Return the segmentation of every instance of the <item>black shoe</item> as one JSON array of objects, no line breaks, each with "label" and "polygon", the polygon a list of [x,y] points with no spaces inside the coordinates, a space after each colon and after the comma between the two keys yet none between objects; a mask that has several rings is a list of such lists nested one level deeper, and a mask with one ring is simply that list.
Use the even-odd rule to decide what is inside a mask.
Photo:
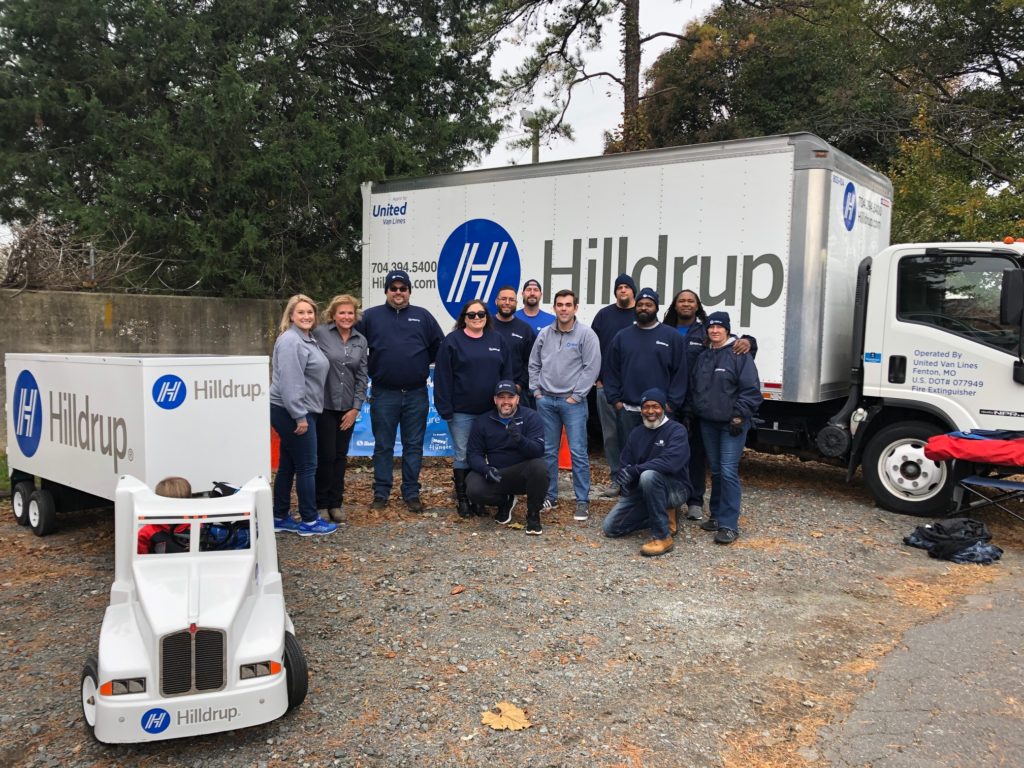
[{"label": "black shoe", "polygon": [[526,527],[526,533],[529,535],[542,535],[542,528],[539,516],[528,516],[528,519]]},{"label": "black shoe", "polygon": [[388,499],[385,497],[375,497],[371,505],[371,509],[376,510],[382,510],[386,508],[388,504]]},{"label": "black shoe", "polygon": [[409,510],[414,513],[423,513],[424,508],[419,497],[418,496],[405,499],[405,502]]},{"label": "black shoe", "polygon": [[462,498],[457,500],[457,512],[460,518],[466,519],[472,516],[472,509],[467,499]]},{"label": "black shoe", "polygon": [[715,543],[726,545],[733,543],[738,537],[738,532],[732,529],[722,527],[717,530],[717,532],[714,537]]},{"label": "black shoe", "polygon": [[712,517],[710,517],[700,524],[700,528],[705,531],[717,531],[719,528],[717,521]]},{"label": "black shoe", "polygon": [[470,509],[473,515],[478,516],[488,516],[486,506],[470,502]]},{"label": "black shoe", "polygon": [[501,525],[506,525],[512,521],[512,512],[516,503],[516,497],[510,494],[506,496],[504,502],[500,504],[494,517],[495,522]]}]

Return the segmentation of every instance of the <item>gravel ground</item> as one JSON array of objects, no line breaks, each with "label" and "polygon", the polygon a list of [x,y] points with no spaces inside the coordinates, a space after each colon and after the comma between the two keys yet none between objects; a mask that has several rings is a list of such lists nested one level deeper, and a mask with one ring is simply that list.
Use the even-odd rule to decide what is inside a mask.
[{"label": "gravel ground", "polygon": [[[651,560],[638,555],[643,536],[609,541],[599,531],[610,502],[593,503],[590,522],[574,523],[568,500],[545,519],[541,538],[479,518],[461,522],[450,508],[449,470],[435,460],[424,470],[426,514],[414,517],[398,502],[376,515],[369,511],[371,473],[364,459],[350,469],[350,522],[337,535],[312,539],[278,535],[287,603],[310,667],[310,693],[302,707],[268,725],[189,740],[110,748],[90,740],[82,726],[78,679],[85,656],[93,653],[112,575],[112,515],[109,510],[68,515],[56,535],[41,539],[14,524],[7,501],[0,505],[3,618],[0,622],[0,660],[7,671],[0,708],[0,765],[51,766],[331,766],[826,766],[817,741],[820,728],[840,720],[871,683],[871,672],[907,629],[955,606],[960,596],[983,591],[1004,574],[1018,569],[1024,538],[1003,518],[982,515],[1007,553],[994,567],[955,566],[901,545],[901,538],[922,521],[877,510],[860,484],[845,485],[840,469],[747,454],[742,470],[745,485],[743,535],[732,547],[718,546],[693,523],[683,524],[674,553]],[[492,731],[480,718],[501,701],[523,708],[532,726],[522,731]]]}]

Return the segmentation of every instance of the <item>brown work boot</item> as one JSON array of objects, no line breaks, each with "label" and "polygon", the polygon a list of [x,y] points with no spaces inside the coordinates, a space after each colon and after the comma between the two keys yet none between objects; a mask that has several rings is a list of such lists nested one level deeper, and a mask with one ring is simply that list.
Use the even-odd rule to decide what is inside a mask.
[{"label": "brown work boot", "polygon": [[339,523],[344,523],[346,519],[343,509],[340,507],[332,507],[328,510],[330,519],[332,522]]},{"label": "brown work boot", "polygon": [[641,554],[646,557],[660,556],[669,552],[673,549],[674,545],[673,539],[671,535],[663,539],[652,539],[641,547]]},{"label": "brown work boot", "polygon": [[678,507],[671,507],[666,510],[668,517],[668,523],[670,536],[676,536],[678,528],[677,526],[678,512]]}]

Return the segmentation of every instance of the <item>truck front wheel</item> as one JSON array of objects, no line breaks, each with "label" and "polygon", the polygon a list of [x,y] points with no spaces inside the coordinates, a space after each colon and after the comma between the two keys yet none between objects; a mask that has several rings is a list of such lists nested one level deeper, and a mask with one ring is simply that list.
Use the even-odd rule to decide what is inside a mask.
[{"label": "truck front wheel", "polygon": [[96,699],[98,694],[98,663],[95,657],[90,657],[84,666],[81,676],[81,695],[84,721],[87,732],[94,738],[96,721],[97,707]]},{"label": "truck front wheel", "polygon": [[927,458],[923,452],[928,438],[944,432],[939,426],[925,422],[905,422],[885,427],[872,437],[865,449],[862,465],[866,484],[880,506],[894,512],[916,516],[940,516],[947,513],[955,481],[946,463]]},{"label": "truck front wheel", "polygon": [[56,508],[53,496],[47,489],[34,490],[30,498],[28,510],[28,523],[36,535],[45,536],[55,531],[57,527],[56,516]]},{"label": "truck front wheel", "polygon": [[292,632],[286,632],[284,647],[284,665],[286,673],[286,678],[288,698],[288,710],[298,707],[303,701],[306,696],[308,688],[308,672],[306,660],[303,652]]}]

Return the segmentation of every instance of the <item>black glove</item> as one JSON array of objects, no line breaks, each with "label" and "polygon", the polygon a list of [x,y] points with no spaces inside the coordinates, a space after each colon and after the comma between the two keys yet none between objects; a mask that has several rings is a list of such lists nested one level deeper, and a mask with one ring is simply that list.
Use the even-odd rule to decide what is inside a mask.
[{"label": "black glove", "polygon": [[510,420],[507,425],[507,433],[512,440],[518,443],[522,440],[522,433],[520,424],[514,420]]},{"label": "black glove", "polygon": [[734,437],[740,435],[743,430],[744,421],[740,416],[735,416],[729,421],[728,428],[729,434]]},{"label": "black glove", "polygon": [[488,466],[485,478],[488,482],[495,483],[500,483],[502,480],[502,476],[498,469],[492,466]]},{"label": "black glove", "polygon": [[636,465],[627,465],[620,468],[616,474],[614,479],[616,484],[622,487],[629,487],[635,482],[639,475]]}]

